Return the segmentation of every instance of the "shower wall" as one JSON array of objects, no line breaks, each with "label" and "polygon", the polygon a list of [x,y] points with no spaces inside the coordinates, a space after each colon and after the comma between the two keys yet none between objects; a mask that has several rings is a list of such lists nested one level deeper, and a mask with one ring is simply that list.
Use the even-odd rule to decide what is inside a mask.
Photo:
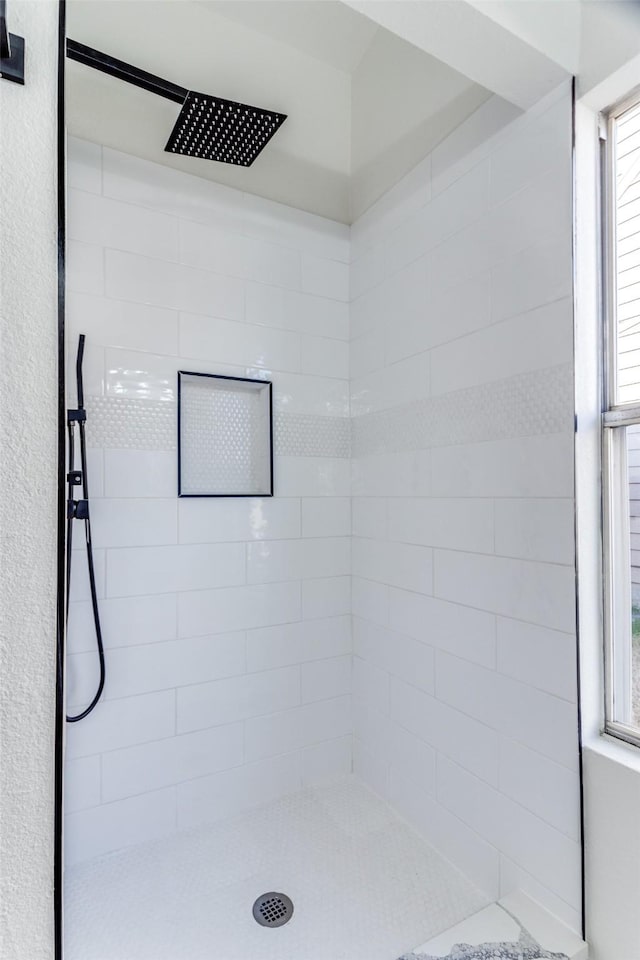
[{"label": "shower wall", "polygon": [[493,897],[521,886],[576,928],[580,925],[579,797],[574,575],[571,149],[571,94],[566,87],[517,119],[494,97],[352,226],[353,589],[355,770]]},{"label": "shower wall", "polygon": [[[523,116],[494,96],[349,228],[86,142],[70,142],[68,342],[72,354],[79,331],[87,333],[86,367],[95,543],[107,650],[106,696],[92,717],[67,728],[67,862],[200,824],[353,768],[369,783],[486,892],[495,897],[520,886],[578,930],[580,923],[579,773],[574,600],[571,147],[571,95],[564,87]],[[175,391],[177,369],[274,379],[275,401],[275,498],[176,500]],[[87,701],[96,681],[96,664],[82,548],[77,547],[70,621],[68,680],[70,710]]]},{"label": "shower wall", "polygon": [[[78,333],[86,333],[85,384],[90,452],[89,475],[98,584],[106,647],[107,677],[103,701],[89,718],[67,727],[66,802],[66,854],[68,863],[233,814],[249,806],[351,769],[350,496],[348,361],[349,228],[70,137],[67,331],[70,382]],[[176,373],[178,369],[274,379],[275,498],[177,500],[176,429]],[[76,542],[67,659],[68,710],[75,713],[96,688],[97,667],[83,547]]]}]

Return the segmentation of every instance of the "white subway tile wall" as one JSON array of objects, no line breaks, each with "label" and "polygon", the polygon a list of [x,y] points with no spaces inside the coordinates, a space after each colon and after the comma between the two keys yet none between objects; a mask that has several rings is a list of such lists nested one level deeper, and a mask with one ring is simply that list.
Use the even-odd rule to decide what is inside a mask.
[{"label": "white subway tile wall", "polygon": [[[84,364],[94,545],[108,673],[102,701],[90,717],[67,728],[66,850],[69,863],[218,818],[309,784],[352,771],[350,580],[349,228],[70,137],[69,144],[68,358],[70,402],[75,398],[74,363],[78,333],[88,336]],[[177,500],[176,385],[179,368],[274,380],[275,498]],[[78,712],[93,694],[98,674],[84,548],[77,534],[69,622],[67,690],[69,712]]]},{"label": "white subway tile wall", "polygon": [[578,930],[580,919],[580,864],[573,523],[573,430],[571,220],[571,103],[566,87],[495,133],[479,120],[504,114],[493,99],[352,226],[352,340],[351,344],[354,769],[492,897],[521,885]]},{"label": "white subway tile wall", "polygon": [[[70,861],[227,816],[248,806],[353,769],[493,898],[520,886],[578,930],[580,921],[579,800],[573,545],[573,440],[570,92],[565,86],[521,116],[494,96],[349,228],[87,143],[70,141],[70,351],[78,332],[86,331],[97,560],[109,674],[103,702],[91,718],[69,730],[66,837]],[[175,372],[178,367],[274,379],[276,497],[272,500],[175,500]],[[78,575],[70,609],[69,700],[85,702],[96,676],[86,578]]]}]

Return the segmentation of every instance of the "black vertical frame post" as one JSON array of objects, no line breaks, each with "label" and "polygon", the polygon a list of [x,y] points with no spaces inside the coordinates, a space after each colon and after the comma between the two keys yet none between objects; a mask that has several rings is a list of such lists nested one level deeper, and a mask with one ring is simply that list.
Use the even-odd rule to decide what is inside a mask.
[{"label": "black vertical frame post", "polygon": [[181,496],[182,457],[181,452],[182,451],[181,428],[181,399],[182,377],[182,371],[178,371],[177,378],[177,488],[176,486],[178,498]]},{"label": "black vertical frame post", "polygon": [[[575,586],[575,631],[577,711],[579,797],[580,868],[581,872],[581,936],[586,941],[586,928],[587,924],[586,911],[585,801],[582,708],[580,627],[579,604],[579,585],[576,566]],[[576,326],[576,262],[576,193],[576,76],[571,82],[571,203],[573,224],[572,239],[572,300],[574,339]],[[574,470],[574,542],[576,546],[576,564],[577,560],[577,491],[575,478],[576,474],[576,449],[574,436],[573,462]],[[578,428],[574,416],[574,430]]]},{"label": "black vertical frame post", "polygon": [[54,784],[55,797],[54,820],[54,960],[63,960],[63,809],[65,716],[64,689],[66,582],[65,538],[66,518],[65,461],[66,457],[65,362],[65,276],[66,254],[66,143],[65,120],[65,53],[66,31],[66,0],[58,0],[57,131],[57,242],[58,330],[58,433],[57,456],[57,588],[56,631],[56,670]]},{"label": "black vertical frame post", "polygon": [[271,381],[269,384],[269,429],[270,433],[269,442],[270,470],[270,495],[274,497],[274,438],[273,434],[274,430],[273,423],[273,385]]}]

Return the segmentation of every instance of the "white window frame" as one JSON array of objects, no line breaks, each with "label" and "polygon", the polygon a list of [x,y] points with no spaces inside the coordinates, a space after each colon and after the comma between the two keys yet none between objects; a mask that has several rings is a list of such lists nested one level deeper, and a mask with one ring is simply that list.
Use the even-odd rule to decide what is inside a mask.
[{"label": "white window frame", "polygon": [[603,308],[603,393],[602,440],[604,638],[604,732],[640,748],[640,728],[616,719],[614,714],[620,715],[620,705],[627,716],[630,712],[632,692],[632,656],[630,540],[628,477],[624,426],[640,425],[640,402],[617,404],[617,275],[616,252],[616,166],[614,126],[618,118],[630,108],[640,104],[640,88],[635,90],[601,116],[602,276]]}]

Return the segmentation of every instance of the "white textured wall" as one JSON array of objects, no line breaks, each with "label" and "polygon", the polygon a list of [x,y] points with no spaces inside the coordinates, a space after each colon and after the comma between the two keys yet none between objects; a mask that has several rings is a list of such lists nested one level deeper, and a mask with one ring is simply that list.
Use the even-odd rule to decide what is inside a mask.
[{"label": "white textured wall", "polygon": [[[92,715],[68,729],[66,773],[66,863],[220,818],[253,804],[351,770],[351,686],[348,317],[348,227],[93,144],[69,140],[69,220],[68,347],[73,355],[80,331],[86,334],[85,374],[94,544],[106,649],[105,697]],[[271,498],[177,499],[176,378],[178,369],[274,380],[275,497]],[[95,646],[82,549],[76,551],[69,630],[68,701],[73,713],[89,699],[97,681]]]},{"label": "white textured wall", "polygon": [[53,791],[56,531],[55,527],[57,371],[56,138],[57,4],[13,1],[9,6],[10,31],[26,37],[26,83],[24,87],[0,79],[0,350],[2,369],[0,384],[0,570],[0,932],[0,957],[12,960],[44,960],[53,956]]},{"label": "white textured wall", "polygon": [[637,813],[640,800],[640,774],[633,748],[601,738],[594,743],[595,749],[588,746],[584,754],[585,786],[585,848],[587,937],[590,947],[589,956],[595,960],[630,960],[640,955],[640,924],[637,908],[640,879],[639,857],[640,845],[640,830]]},{"label": "white textured wall", "polygon": [[565,87],[488,139],[502,106],[494,97],[352,227],[353,596],[355,769],[493,897],[522,886],[578,930],[580,923],[580,866],[574,574],[571,147],[571,97]]}]

